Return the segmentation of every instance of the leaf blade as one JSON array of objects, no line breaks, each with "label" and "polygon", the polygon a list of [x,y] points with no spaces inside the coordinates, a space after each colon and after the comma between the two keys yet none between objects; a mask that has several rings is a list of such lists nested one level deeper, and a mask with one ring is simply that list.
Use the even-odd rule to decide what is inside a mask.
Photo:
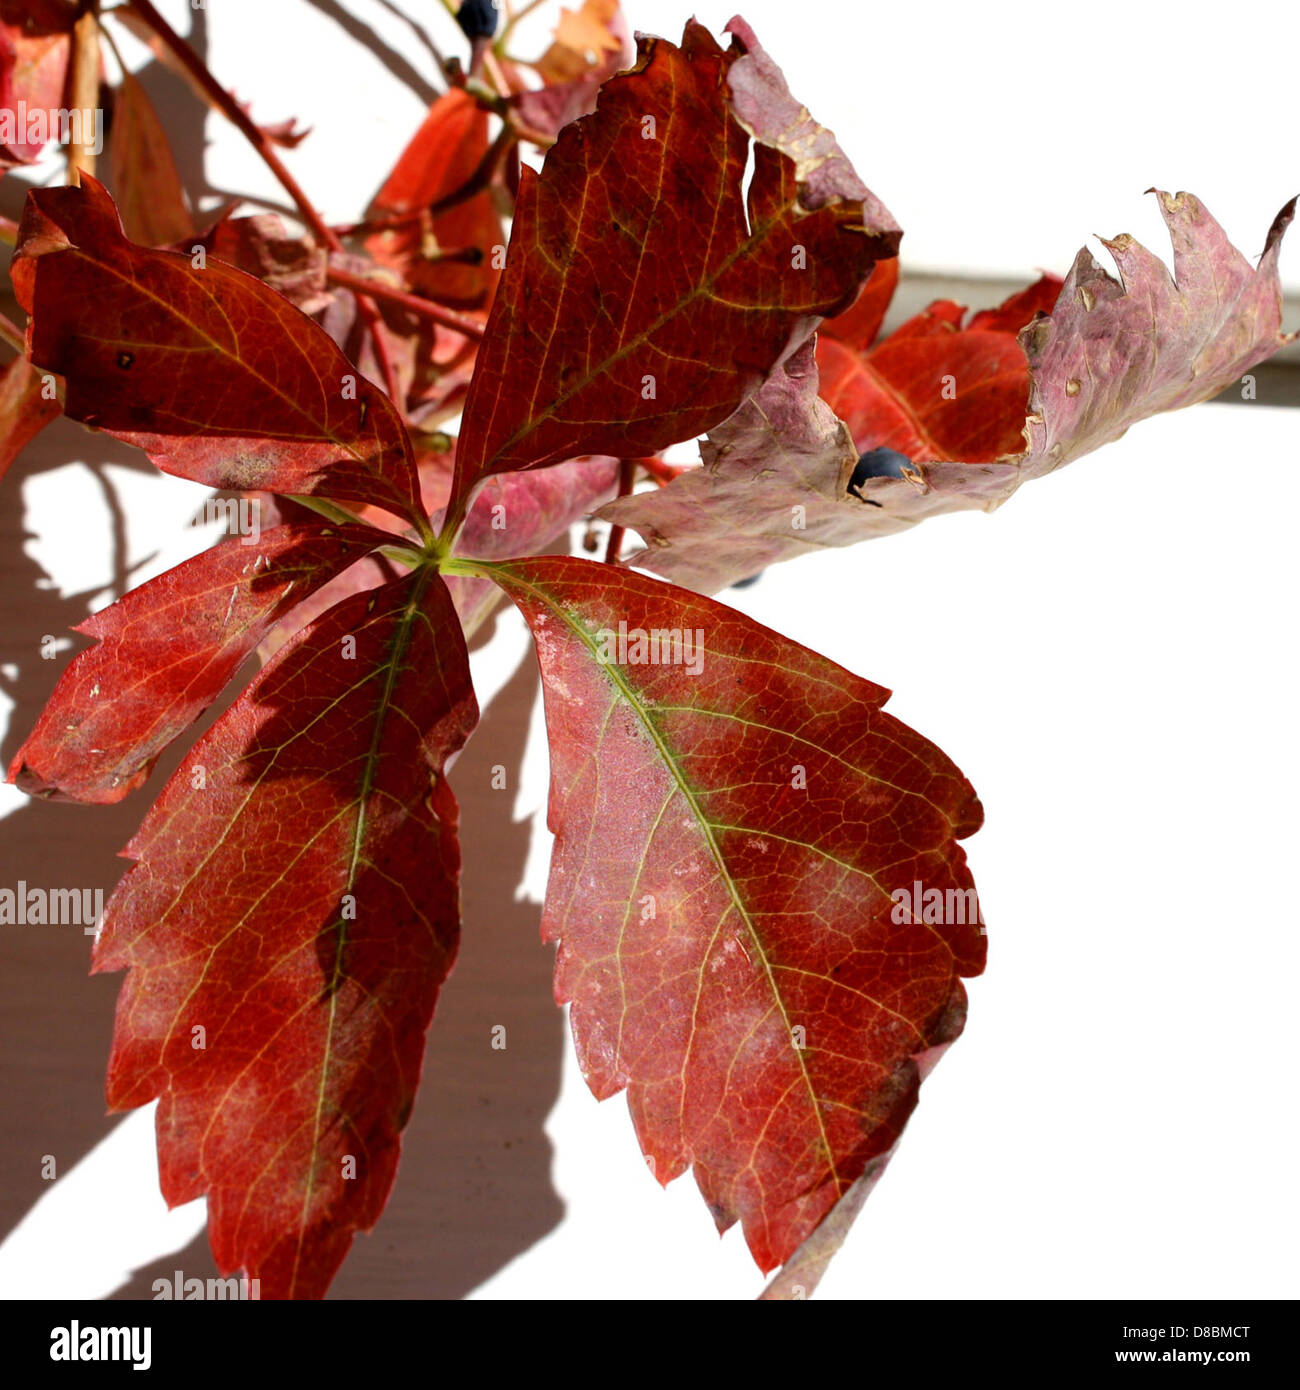
[{"label": "leaf blade", "polygon": [[[680,47],[643,37],[637,66],[602,85],[596,111],[563,128],[539,178],[525,173],[519,192],[512,248],[478,356],[461,432],[455,498],[463,499],[483,476],[589,454],[645,456],[717,423],[759,384],[765,371],[821,317],[852,295],[877,258],[894,254],[900,233],[890,217],[853,173],[829,134],[805,120],[796,148],[804,162],[787,154],[790,93],[747,29],[726,53],[692,20]],[[751,131],[755,136],[755,176],[746,202],[740,187]]]},{"label": "leaf blade", "polygon": [[188,756],[125,851],[135,861],[106,908],[93,969],[129,969],[119,1000],[109,1078],[109,1105],[125,1109],[157,1096],[161,1185],[170,1205],[208,1193],[211,1242],[217,1264],[261,1279],[263,1297],[320,1297],[357,1231],[375,1224],[390,1189],[438,991],[454,958],[459,929],[457,811],[442,768],[477,718],[465,651],[446,587],[428,570],[345,600],[283,649]]},{"label": "leaf blade", "polygon": [[[440,302],[477,307],[490,297],[500,275],[491,255],[493,246],[504,243],[504,232],[489,189],[484,189],[428,220],[428,231],[440,252],[473,247],[484,253],[478,266],[428,260],[422,253],[423,223],[379,231],[367,236],[365,247],[377,263],[400,271],[407,286]],[[454,88],[437,98],[373,201],[371,213],[408,214],[424,209],[453,193],[470,179],[488,150],[488,115],[467,92]]]},{"label": "leaf blade", "polygon": [[74,657],[11,764],[7,778],[28,794],[104,804],[119,801],[146,779],[160,753],[214,701],[243,662],[284,614],[352,563],[386,542],[386,534],[361,527],[298,526],[275,527],[250,546],[237,539],[222,543],[128,592],[122,599],[83,622],[74,631],[96,639],[96,645]]},{"label": "leaf blade", "polygon": [[42,189],[29,194],[13,269],[16,292],[31,318],[28,341],[32,362],[66,377],[66,414],[140,447],[165,471],[222,489],[327,495],[338,500],[378,504],[421,525],[419,488],[409,439],[392,402],[352,366],[320,327],[260,281],[215,258],[198,270],[187,257],[135,245],[122,234],[114,204],[101,184],[84,176],[80,187]]},{"label": "leaf blade", "polygon": [[[602,1099],[626,1087],[639,1138],[662,1183],[691,1167],[720,1228],[739,1218],[756,1261],[765,1271],[789,1258],[877,1157],[892,1147],[917,1097],[920,1058],[965,1014],[961,976],[980,972],[985,944],[977,927],[894,922],[893,878],[974,893],[957,839],[976,830],[982,812],[968,783],[939,750],[880,710],[888,693],[710,600],[589,561],[550,557],[488,567],[526,616],[537,642],[552,752],[550,823],[557,836],[543,922],[544,938],[557,941],[556,995],[570,1002],[575,1043],[588,1085]],[[619,622],[645,632],[697,625],[705,635],[700,676],[672,667],[602,661],[594,653]]]},{"label": "leaf blade", "polygon": [[143,86],[130,72],[124,71],[117,89],[109,152],[111,171],[118,209],[127,235],[131,240],[155,247],[179,242],[193,234],[194,226],[165,129]]}]

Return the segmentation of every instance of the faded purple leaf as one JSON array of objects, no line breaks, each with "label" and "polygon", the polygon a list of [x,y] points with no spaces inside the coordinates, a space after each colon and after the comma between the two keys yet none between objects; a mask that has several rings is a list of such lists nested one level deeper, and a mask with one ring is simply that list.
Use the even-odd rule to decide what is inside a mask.
[{"label": "faded purple leaf", "polygon": [[858,457],[846,427],[820,398],[812,339],[773,371],[759,392],[710,433],[702,448],[703,464],[659,490],[619,499],[601,510],[602,518],[640,531],[649,548],[626,561],[703,592],[715,592],[781,559],[896,532],[930,516],[961,509],[994,510],[1020,486],[1120,437],[1134,422],[1213,397],[1292,339],[1281,331],[1281,289],[1276,266],[1281,239],[1294,214],[1294,199],[1274,219],[1257,269],[1250,265],[1195,196],[1157,194],[1173,242],[1175,274],[1127,234],[1108,242],[1123,281],[1111,277],[1085,248],[1080,251],[1051,314],[1037,317],[1018,336],[1031,368],[1025,450],[993,463],[912,462],[892,476],[870,476],[848,491]]}]

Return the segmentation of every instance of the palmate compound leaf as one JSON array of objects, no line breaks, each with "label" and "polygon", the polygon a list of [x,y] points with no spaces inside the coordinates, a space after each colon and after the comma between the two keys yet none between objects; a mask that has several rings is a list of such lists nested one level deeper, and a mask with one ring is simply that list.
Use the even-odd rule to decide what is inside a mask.
[{"label": "palmate compound leaf", "polygon": [[74,629],[97,643],[73,659],[9,769],[9,779],[31,795],[96,803],[116,803],[145,780],[159,755],[217,698],[240,666],[284,615],[352,564],[394,537],[362,526],[313,525],[280,526],[259,535],[221,543],[136,588]]},{"label": "palmate compound leaf", "polygon": [[756,1262],[766,1271],[790,1259],[893,1145],[916,1102],[921,1072],[962,1029],[966,996],[960,978],[981,972],[986,948],[970,875],[957,840],[977,830],[982,812],[970,784],[940,750],[881,709],[889,693],[719,603],[633,573],[574,558],[543,557],[483,567],[518,604],[536,637],[553,765],[548,823],[556,835],[542,933],[557,944],[556,997],[572,1003],[571,1020],[582,1071],[598,1098],[625,1089],[642,1148],[664,1184],[691,1167],[720,1229],[739,1219]]},{"label": "palmate compound leaf", "polygon": [[459,931],[457,809],[442,769],[477,720],[465,647],[447,588],[427,568],[341,602],[283,648],[183,761],[123,853],[135,861],[107,904],[93,968],[129,971],[120,996],[109,1073],[109,1105],[120,1110],[160,1098],[157,1125],[162,1192],[173,1206],[208,1193],[210,1239],[219,1268],[257,1277],[264,1298],[322,1296],[357,1232],[375,1224],[390,1190],[437,994],[455,955]]},{"label": "palmate compound leaf", "polygon": [[[895,254],[900,233],[887,211],[861,183],[829,132],[812,122],[743,21],[732,20],[727,52],[695,21],[688,22],[681,47],[642,36],[637,67],[604,83],[595,112],[564,127],[539,176],[523,171],[508,257],[465,404],[452,509],[455,513],[484,476],[588,454],[643,457],[725,420],[791,346],[802,341],[821,316],[847,304],[878,258]],[[747,196],[741,188],[750,148],[755,168]]]},{"label": "palmate compound leaf", "polygon": [[[617,459],[597,457],[576,459],[541,471],[504,475],[489,480],[476,497],[452,554],[477,559],[511,558],[567,550],[570,526],[615,493],[619,468]],[[372,556],[362,560],[296,605],[269,634],[258,650],[264,656],[278,649],[298,630],[348,594],[382,584],[391,573],[382,557]],[[468,641],[503,598],[500,588],[488,579],[472,575],[448,574],[445,580]],[[451,461],[421,467],[425,502],[436,524],[449,494]]]},{"label": "palmate compound leaf", "polygon": [[380,505],[409,520],[423,521],[411,445],[394,404],[354,368],[323,330],[267,285],[213,257],[200,268],[188,256],[137,246],[123,236],[113,202],[102,186],[83,174],[81,186],[37,190],[28,195],[12,272],[16,293],[29,315],[28,343],[31,362],[67,378],[66,414],[142,448],[161,469],[217,488],[325,495],[338,500]]},{"label": "palmate compound leaf", "polygon": [[[1223,390],[1290,340],[1282,333],[1278,251],[1295,202],[1274,219],[1258,267],[1252,268],[1195,196],[1159,194],[1159,204],[1173,241],[1175,274],[1127,235],[1107,243],[1123,276],[1120,284],[1082,249],[1049,315],[1041,314],[1018,333],[1029,384],[1009,391],[1005,350],[971,352],[967,334],[943,327],[942,317],[959,307],[939,305],[910,322],[910,334],[894,347],[892,335],[868,354],[840,342],[805,345],[776,367],[759,392],[709,435],[701,466],[661,489],[618,500],[601,510],[603,518],[639,530],[649,547],[628,561],[702,592],[714,592],[784,558],[896,532],[930,516],[972,507],[992,511],[1020,486],[1120,437],[1131,425],[1153,414],[1203,401]],[[990,344],[1010,330],[1017,312],[1031,313],[1041,282],[997,310],[975,316],[970,325]],[[876,461],[859,455],[880,448]]]}]

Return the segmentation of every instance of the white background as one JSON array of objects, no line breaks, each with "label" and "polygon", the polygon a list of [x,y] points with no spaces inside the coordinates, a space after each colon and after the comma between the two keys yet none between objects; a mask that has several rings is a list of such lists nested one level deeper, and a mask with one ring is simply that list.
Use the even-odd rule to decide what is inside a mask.
[{"label": "white background", "polygon": [[[939,518],[912,533],[769,571],[755,588],[726,597],[746,612],[895,691],[889,708],[949,751],[981,791],[987,826],[967,844],[990,934],[989,970],[972,984],[969,1027],[928,1082],[898,1155],[821,1288],[822,1298],[1295,1297],[1296,1149],[1293,1000],[1297,975],[1295,629],[1298,412],[1253,404],[1203,407],[1142,424],[1116,445],[1026,489],[998,514]],[[743,11],[816,117],[834,128],[864,178],[905,227],[904,267],[1029,275],[1039,266],[1063,273],[1086,233],[1129,231],[1168,254],[1148,185],[1195,191],[1253,257],[1276,210],[1300,185],[1279,58],[1295,48],[1290,7],[1263,3],[1229,24],[1218,6],[1127,4],[1117,26],[1040,5],[882,6],[756,0]],[[548,1122],[565,1220],[477,1291],[484,1297],[750,1298],[763,1286],[736,1231],[720,1242],[689,1177],[663,1193],[644,1172],[621,1098],[597,1106],[567,1055],[561,1097]],[[210,65],[269,121],[295,114],[315,132],[287,161],[333,219],[356,216],[418,121],[422,106],[318,8],[294,1],[209,0]],[[0,1293],[103,1296],[137,1264],[185,1244],[202,1221],[201,1202],[165,1218],[153,1187],[149,1113],[135,1115],[48,1194],[0,1249]],[[27,484],[29,548],[66,594],[104,582],[110,571],[105,523],[88,477],[76,466]],[[184,525],[203,489],[123,471],[135,559],[174,539],[142,578],[200,547]],[[280,196],[231,131],[210,117],[207,177],[214,186]],[[673,36],[691,11],[717,31],[732,7],[630,0],[633,24]],[[476,660],[484,698],[508,677],[524,640],[512,614]],[[348,7],[432,79],[432,64],[383,4],[352,0]],[[535,729],[517,805],[521,815],[544,804],[547,754]],[[550,840],[539,817],[522,895],[541,898]],[[455,37],[432,1],[399,0],[455,52]],[[74,486],[85,501],[74,533],[60,502]],[[1282,259],[1288,286],[1300,272],[1295,246]],[[184,30],[186,4],[160,6]]]}]

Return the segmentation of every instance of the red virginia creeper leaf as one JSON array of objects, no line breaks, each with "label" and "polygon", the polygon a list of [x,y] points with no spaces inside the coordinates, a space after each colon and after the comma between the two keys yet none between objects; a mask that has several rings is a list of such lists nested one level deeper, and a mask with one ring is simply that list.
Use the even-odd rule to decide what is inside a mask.
[{"label": "red virginia creeper leaf", "polygon": [[1046,276],[996,309],[975,316],[964,327],[965,309],[950,301],[938,301],[866,352],[857,352],[832,338],[819,337],[817,352],[822,398],[844,419],[860,451],[883,446],[905,454],[914,462],[949,460],[967,463],[989,462],[1018,451],[1023,446],[1023,429],[1029,393],[1029,368],[1016,335],[1039,313],[1051,312],[1063,284],[1057,277]]},{"label": "red virginia creeper leaf", "polygon": [[[1290,340],[1280,332],[1281,298],[1276,257],[1294,202],[1274,219],[1258,269],[1252,269],[1196,198],[1158,195],[1174,243],[1176,283],[1157,259],[1126,235],[1109,242],[1124,279],[1121,286],[1082,249],[1050,315],[1038,317],[1018,334],[1029,378],[1028,417],[1017,404],[1020,378],[1002,368],[1007,327],[1044,292],[1045,280],[958,331],[961,307],[940,302],[860,359],[839,343],[822,341],[817,351],[832,380],[821,391],[847,420],[818,398],[817,370],[808,345],[773,372],[758,395],[710,435],[702,466],[660,490],[618,500],[602,509],[601,517],[638,529],[650,546],[628,562],[709,592],[808,549],[844,545],[897,531],[933,515],[966,508],[994,509],[1022,484],[1117,438],[1140,419],[1212,397]],[[889,449],[861,478],[858,451]],[[968,337],[995,346],[968,351]]]},{"label": "red virginia creeper leaf", "polygon": [[[959,977],[980,973],[986,952],[971,880],[958,840],[978,829],[982,810],[968,782],[939,749],[881,710],[889,693],[712,600],[589,560],[548,557],[493,566],[492,573],[523,611],[538,643],[552,760],[549,822],[556,838],[543,921],[545,939],[558,941],[556,999],[572,1001],[571,1020],[583,1073],[600,1099],[626,1088],[640,1141],[662,1183],[691,1167],[721,1230],[740,1219],[755,1260],[766,1271],[790,1258],[871,1164],[891,1148],[917,1099],[919,1059],[959,1032],[966,999]],[[961,926],[919,921],[893,895],[918,883],[972,905]],[[657,648],[668,664],[655,664],[636,638],[675,632],[679,645]]]},{"label": "red virginia creeper leaf", "polygon": [[1037,477],[1120,437],[1133,422],[1161,410],[1178,409],[1210,398],[1292,339],[1281,332],[1281,294],[1277,263],[1282,238],[1295,213],[1294,199],[1279,212],[1268,232],[1258,267],[1254,269],[1195,196],[1155,191],[1173,245],[1174,277],[1159,260],[1126,233],[1104,242],[1118,266],[1121,283],[1108,274],[1085,248],[1080,250],[1051,316],[1031,324],[1020,336],[1030,363],[1033,387],[1026,429],[1028,446],[1015,465],[1025,477]]},{"label": "red virginia creeper leaf", "polygon": [[1042,274],[1039,279],[1019,292],[1013,294],[995,308],[978,311],[971,315],[965,326],[966,331],[994,331],[1016,335],[1039,314],[1050,315],[1056,304],[1063,284],[1059,277],[1049,274]]},{"label": "red virginia creeper leaf", "polygon": [[28,195],[13,270],[15,290],[32,319],[27,333],[32,361],[67,378],[66,414],[144,449],[161,469],[217,488],[325,495],[344,501],[371,502],[413,519],[419,516],[418,483],[408,438],[396,409],[382,391],[360,376],[323,330],[259,281],[214,258],[199,270],[187,256],[138,246],[123,237],[112,200],[100,184],[83,174],[81,187],[40,189]]},{"label": "red virginia creeper leaf", "polygon": [[[897,1142],[894,1147],[871,1159],[862,1173],[823,1221],[785,1263],[760,1296],[765,1301],[806,1300],[815,1290],[834,1256],[842,1246],[856,1218],[896,1152]],[[953,1041],[960,1035],[965,1023],[964,1011],[953,1011],[935,1031],[933,1045],[915,1058],[918,1085],[924,1082]]]},{"label": "red virginia creeper leaf", "polygon": [[537,474],[513,474],[490,479],[480,492],[454,547],[454,555],[489,560],[535,554],[538,547],[552,542],[613,489],[617,481],[619,460],[604,456],[591,456],[573,459]]},{"label": "red virginia creeper leaf", "polygon": [[[489,189],[484,190],[424,222],[412,222],[368,236],[364,246],[375,261],[398,271],[415,291],[444,302],[475,307],[485,304],[500,276],[491,250],[506,239]],[[416,213],[457,190],[471,178],[488,149],[488,114],[469,93],[454,88],[438,98],[371,205],[369,216]],[[483,254],[478,266],[431,259],[437,252],[476,248]]]},{"label": "red virginia creeper leaf", "polygon": [[0,156],[22,163],[34,162],[47,142],[59,139],[59,131],[49,129],[48,112],[65,108],[64,92],[71,49],[70,34],[77,10],[61,6],[49,7],[49,13],[35,16],[32,24],[23,23],[22,7],[16,4],[3,9],[0,21]]},{"label": "red virginia creeper leaf", "polygon": [[[539,176],[523,172],[507,264],[467,398],[458,452],[457,499],[469,493],[483,476],[593,452],[622,457],[645,456],[717,424],[760,384],[767,370],[825,314],[852,296],[878,256],[894,255],[900,233],[889,215],[857,178],[829,132],[815,125],[790,96],[779,73],[742,21],[732,20],[733,46],[726,52],[693,20],[686,27],[682,48],[642,36],[638,66],[604,84],[595,113],[564,127]],[[741,188],[750,134],[754,136],[754,175],[746,201]]]},{"label": "red virginia creeper leaf", "polygon": [[899,259],[893,258],[877,263],[854,304],[840,314],[825,320],[818,330],[820,339],[832,338],[850,347],[863,350],[869,347],[877,338],[896,289],[899,275]]},{"label": "red virginia creeper leaf", "polygon": [[244,217],[222,216],[199,240],[208,251],[262,281],[287,298],[305,314],[313,314],[330,304],[332,297],[327,285],[328,254],[307,236],[288,233],[279,215],[268,213]]},{"label": "red virginia creeper leaf", "polygon": [[262,1297],[319,1297],[346,1254],[355,1231],[375,1224],[390,1189],[438,990],[454,958],[458,935],[456,804],[441,770],[447,757],[463,743],[477,718],[466,653],[447,589],[427,570],[343,602],[279,654],[187,757],[124,852],[135,861],[108,903],[95,955],[96,971],[130,969],[119,1000],[109,1079],[109,1104],[119,1110],[160,1097],[157,1127],[163,1194],[173,1206],[208,1192],[210,1238],[218,1266],[260,1278]]},{"label": "red virginia creeper leaf", "polygon": [[57,397],[46,391],[46,375],[33,367],[25,358],[19,357],[8,363],[0,373],[0,478],[4,475],[10,465],[22,450],[62,410]]},{"label": "red virginia creeper leaf", "polygon": [[819,396],[813,338],[776,367],[760,391],[702,441],[703,466],[688,470],[663,487],[617,499],[600,510],[600,518],[640,531],[649,548],[629,557],[626,563],[665,574],[675,583],[703,593],[716,592],[779,561],[815,549],[852,543],[864,537],[866,506],[851,496],[842,503],[858,454],[846,426]]},{"label": "red virginia creeper leaf", "polygon": [[24,34],[33,35],[70,32],[82,7],[78,0],[0,0],[0,21]]},{"label": "red virginia creeper leaf", "polygon": [[393,538],[363,527],[279,526],[246,545],[242,539],[223,542],[135,589],[73,630],[97,640],[95,646],[77,655],[62,676],[34,728],[12,761],[8,778],[29,794],[97,803],[118,802],[146,779],[160,753],[208,707],[282,614],[362,556]]},{"label": "red virginia creeper leaf", "polygon": [[[858,1215],[895,1153],[896,1146],[869,1161],[862,1175],[853,1183],[820,1224],[781,1268],[759,1297],[763,1301],[802,1301],[810,1297],[820,1282],[831,1260],[841,1247]],[[918,1078],[924,1081],[927,1070],[917,1057]],[[959,1031],[964,1019],[957,1017],[955,1021]],[[939,1046],[929,1050],[936,1053],[944,1050]]]},{"label": "red virginia creeper leaf", "polygon": [[116,203],[126,235],[132,240],[156,248],[191,237],[194,227],[165,130],[141,83],[127,71],[115,93],[113,123],[109,143],[110,168]]},{"label": "red virginia creeper leaf", "polygon": [[[571,525],[612,497],[617,487],[619,460],[597,456],[571,460],[544,470],[490,478],[477,495],[454,547],[454,555],[491,560],[534,555],[550,551],[566,538]],[[447,581],[467,634],[472,634],[498,601],[500,591],[491,581],[472,576],[449,575]]]}]

